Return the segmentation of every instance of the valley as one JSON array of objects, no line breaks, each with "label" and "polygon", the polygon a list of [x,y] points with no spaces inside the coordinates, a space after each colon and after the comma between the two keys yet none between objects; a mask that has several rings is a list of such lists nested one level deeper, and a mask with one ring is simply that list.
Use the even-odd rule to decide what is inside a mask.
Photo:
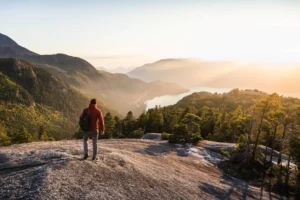
[{"label": "valley", "polygon": [[290,64],[273,64],[261,62],[243,62],[221,61],[209,61],[197,59],[165,59],[152,63],[146,64],[127,73],[127,75],[133,78],[138,78],[145,81],[151,81],[158,80],[176,83],[186,88],[193,88],[199,86],[217,88],[231,88],[256,89],[269,92],[270,93],[275,92],[285,96],[300,97],[300,93],[297,89],[300,87],[298,79],[300,75],[300,66],[298,63]]},{"label": "valley", "polygon": [[[88,62],[80,58],[71,56],[64,54],[41,55],[34,53],[19,45],[6,35],[0,34],[0,57],[7,58],[11,57],[13,58],[22,59],[30,62],[39,68],[42,68],[63,80],[75,89],[81,92],[88,98],[97,98],[109,106],[111,110],[117,110],[121,115],[125,115],[130,110],[134,112],[137,115],[141,114],[145,109],[144,102],[155,97],[168,94],[179,94],[187,91],[188,90],[174,83],[168,83],[160,81],[156,81],[147,83],[140,80],[131,78],[123,74],[114,74],[107,72],[98,70]],[[136,102],[139,98],[140,100],[137,105]]]}]

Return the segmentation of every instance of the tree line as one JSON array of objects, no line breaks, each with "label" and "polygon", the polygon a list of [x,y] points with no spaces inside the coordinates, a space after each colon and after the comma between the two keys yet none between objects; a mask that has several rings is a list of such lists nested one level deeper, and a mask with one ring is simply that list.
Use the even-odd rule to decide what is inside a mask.
[{"label": "tree line", "polygon": [[[256,177],[261,180],[262,186],[271,191],[289,194],[299,194],[300,176],[300,105],[300,99],[288,97],[284,97],[277,94],[269,94],[255,90],[244,90],[234,89],[228,93],[220,94],[215,94],[204,92],[195,93],[184,98],[174,105],[165,107],[161,107],[157,106],[144,112],[136,118],[131,111],[123,118],[107,113],[104,118],[106,128],[104,136],[99,135],[99,139],[122,138],[140,138],[146,133],[162,133],[162,139],[175,143],[191,143],[195,144],[202,139],[222,142],[239,143],[238,147],[232,152],[225,152],[223,153],[231,159],[220,167],[225,166],[225,171],[232,169],[237,176],[243,178],[250,177]],[[0,129],[0,146],[6,140]],[[79,131],[75,133],[75,137],[82,138],[82,134]],[[19,130],[22,135],[26,135],[24,129]],[[11,141],[16,141],[13,135],[10,135]],[[34,139],[42,140],[39,136]]]},{"label": "tree line", "polygon": [[[255,90],[243,90],[235,89],[225,94],[195,93],[183,99],[173,106],[161,107],[158,106],[142,113],[139,117],[135,118],[132,112],[128,112],[125,118],[121,119],[108,113],[104,117],[106,128],[105,134],[98,139],[121,138],[140,138],[146,133],[162,133],[162,138],[175,143],[191,143],[195,144],[203,138],[209,140],[223,142],[238,143],[239,145],[236,150],[229,154],[230,162],[236,166],[241,176],[253,176],[255,172],[257,176],[263,181],[262,185],[269,190],[284,193],[299,193],[300,175],[299,171],[300,169],[300,102],[299,98],[284,97],[277,94],[269,94]],[[283,157],[285,157],[285,161],[283,164]]]}]

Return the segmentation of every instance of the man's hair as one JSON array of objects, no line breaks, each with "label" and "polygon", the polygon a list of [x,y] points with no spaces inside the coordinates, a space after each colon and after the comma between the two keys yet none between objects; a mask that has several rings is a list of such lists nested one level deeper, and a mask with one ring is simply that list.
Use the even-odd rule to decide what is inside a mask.
[{"label": "man's hair", "polygon": [[90,102],[90,104],[96,104],[97,103],[96,99],[92,99]]}]

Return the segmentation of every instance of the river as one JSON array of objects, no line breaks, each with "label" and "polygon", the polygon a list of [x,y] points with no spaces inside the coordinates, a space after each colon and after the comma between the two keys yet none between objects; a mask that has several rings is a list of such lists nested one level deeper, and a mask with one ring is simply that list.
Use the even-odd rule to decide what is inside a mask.
[{"label": "river", "polygon": [[228,92],[233,89],[231,88],[221,88],[203,87],[196,87],[192,88],[187,92],[179,94],[173,95],[165,95],[157,97],[154,98],[145,102],[146,106],[146,110],[153,108],[157,105],[158,106],[167,106],[175,104],[180,100],[185,97],[195,92],[199,92],[204,91],[214,93],[221,93]]}]

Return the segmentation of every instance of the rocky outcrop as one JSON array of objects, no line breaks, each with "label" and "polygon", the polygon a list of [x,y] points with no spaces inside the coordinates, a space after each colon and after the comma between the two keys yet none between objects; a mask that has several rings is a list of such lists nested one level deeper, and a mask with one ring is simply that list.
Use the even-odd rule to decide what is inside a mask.
[{"label": "rocky outcrop", "polygon": [[82,154],[82,140],[51,142],[41,142],[9,146],[0,148],[0,199],[165,199],[271,199],[280,199],[276,195],[265,192],[261,193],[259,188],[254,187],[242,181],[230,178],[210,163],[206,162],[191,154],[182,156],[176,152],[176,145],[172,145],[166,142],[149,140],[102,140],[98,142],[99,148],[99,161],[81,160]]}]

